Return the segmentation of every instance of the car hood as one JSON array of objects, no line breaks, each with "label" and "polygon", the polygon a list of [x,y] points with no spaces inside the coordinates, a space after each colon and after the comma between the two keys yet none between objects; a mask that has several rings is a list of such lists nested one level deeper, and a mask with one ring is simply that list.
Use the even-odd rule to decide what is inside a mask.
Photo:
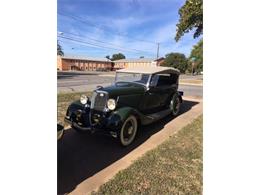
[{"label": "car hood", "polygon": [[98,89],[98,90],[108,92],[110,98],[114,98],[118,96],[125,95],[143,94],[145,90],[145,86],[139,85],[140,84],[130,83],[126,83],[122,85],[113,85],[106,87]]}]

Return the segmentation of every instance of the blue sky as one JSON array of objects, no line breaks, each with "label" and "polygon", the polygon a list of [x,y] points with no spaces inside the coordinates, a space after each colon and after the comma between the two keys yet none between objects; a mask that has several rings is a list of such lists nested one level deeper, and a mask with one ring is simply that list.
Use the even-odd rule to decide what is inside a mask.
[{"label": "blue sky", "polygon": [[157,44],[155,43],[160,42],[160,49],[159,56],[162,57],[171,52],[178,52],[183,53],[187,56],[189,55],[193,45],[199,41],[199,38],[193,40],[192,32],[184,35],[176,44],[174,38],[176,31],[176,25],[179,19],[178,10],[184,4],[185,0],[72,0],[58,0],[58,34],[58,39],[63,49],[65,55],[82,55],[96,57],[104,57],[108,55],[112,56],[112,54],[120,52],[124,54],[128,58],[151,57],[156,58]]}]

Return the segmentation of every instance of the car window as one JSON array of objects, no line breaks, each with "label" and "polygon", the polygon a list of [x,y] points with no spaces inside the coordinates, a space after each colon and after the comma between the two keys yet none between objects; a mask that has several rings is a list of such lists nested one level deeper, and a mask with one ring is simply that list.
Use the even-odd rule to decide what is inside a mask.
[{"label": "car window", "polygon": [[140,80],[136,80],[135,82],[137,82],[141,83],[146,84],[149,78],[149,75],[147,74],[142,74]]},{"label": "car window", "polygon": [[178,82],[178,75],[174,74],[156,74],[152,76],[150,84],[152,86],[169,86],[175,84],[179,83]]},{"label": "car window", "polygon": [[147,84],[147,83],[149,79],[149,74],[133,73],[120,73],[120,72],[116,74],[116,78],[115,82],[135,82],[143,84]]},{"label": "car window", "polygon": [[151,79],[150,86],[157,86],[158,81],[159,79],[159,75],[157,74],[155,75],[153,75]]}]

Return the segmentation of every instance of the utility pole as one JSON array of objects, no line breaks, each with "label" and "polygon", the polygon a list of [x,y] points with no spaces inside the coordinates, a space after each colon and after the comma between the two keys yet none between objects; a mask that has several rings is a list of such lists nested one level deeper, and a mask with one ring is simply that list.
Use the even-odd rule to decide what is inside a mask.
[{"label": "utility pole", "polygon": [[158,66],[158,62],[159,54],[159,47],[160,43],[157,43],[157,53],[156,62],[156,66]]},{"label": "utility pole", "polygon": [[159,57],[159,47],[160,43],[157,43],[157,58],[156,59],[160,58]]}]

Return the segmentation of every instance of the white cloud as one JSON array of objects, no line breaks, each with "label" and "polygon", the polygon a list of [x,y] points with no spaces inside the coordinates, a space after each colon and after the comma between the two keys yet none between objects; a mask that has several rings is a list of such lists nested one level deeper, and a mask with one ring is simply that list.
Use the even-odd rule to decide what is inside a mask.
[{"label": "white cloud", "polygon": [[[78,35],[83,39],[89,42],[108,47],[118,48],[118,50],[108,49],[102,49],[102,52],[96,52],[98,51],[91,48],[87,49],[86,45],[86,52],[91,50],[91,54],[95,55],[95,51],[97,56],[106,53],[110,55],[116,52],[123,52],[128,57],[138,57],[142,55],[146,57],[156,57],[157,45],[145,42],[138,41],[137,39],[149,40],[153,42],[160,42],[160,56],[164,56],[166,54],[170,52],[182,52],[188,55],[192,46],[191,44],[193,41],[192,35],[184,36],[180,41],[176,43],[174,39],[175,34],[176,30],[176,22],[171,22],[160,26],[151,32],[147,32],[147,29],[145,29],[137,35],[129,35],[130,30],[142,27],[146,23],[156,20],[158,16],[149,16],[140,18],[136,18],[131,16],[120,18],[104,17],[100,16],[100,17],[93,18],[91,22],[94,24],[99,24],[100,28],[99,27],[95,28],[86,24],[80,23],[75,24],[75,21],[71,20],[66,20],[66,29],[71,33]],[[145,52],[139,53],[127,52],[122,50],[118,47],[124,48],[126,50],[141,50]],[[91,38],[96,39],[104,42],[108,42],[112,44],[106,44],[97,42],[90,39]],[[135,39],[129,38],[130,37],[135,37]],[[124,36],[120,36],[120,34]]]}]

